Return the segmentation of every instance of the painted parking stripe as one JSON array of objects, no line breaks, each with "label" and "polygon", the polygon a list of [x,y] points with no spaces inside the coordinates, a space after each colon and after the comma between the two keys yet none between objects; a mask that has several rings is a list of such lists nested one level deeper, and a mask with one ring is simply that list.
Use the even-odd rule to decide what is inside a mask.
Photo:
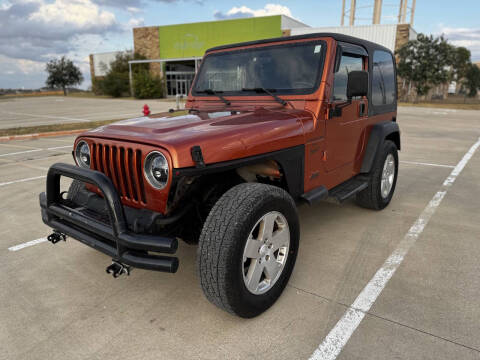
[{"label": "painted parking stripe", "polygon": [[441,203],[448,190],[453,184],[468,162],[472,157],[480,145],[480,138],[472,146],[462,159],[455,167],[442,185],[442,188],[436,193],[412,226],[398,246],[387,259],[382,266],[364,288],[342,317],[311,356],[309,360],[332,360],[336,359],[348,341],[389,281],[404,259],[408,252],[420,236],[428,223]]},{"label": "painted parking stripe", "polygon": [[400,161],[400,163],[402,163],[416,165],[430,166],[437,167],[451,168],[455,168],[455,166],[451,165],[438,164],[421,162],[407,161]]},{"label": "painted parking stripe", "polygon": [[72,145],[68,145],[66,146],[62,146],[54,147],[46,148],[45,150],[51,151],[54,150],[69,148],[70,148],[74,147]]},{"label": "painted parking stripe", "polygon": [[16,155],[29,153],[42,151],[44,149],[34,149],[30,150],[26,150],[17,152],[1,154],[0,157],[2,157]]},{"label": "painted parking stripe", "polygon": [[67,145],[69,146],[49,147],[51,148],[41,149],[34,149],[16,152],[10,153],[1,154],[0,157],[3,157],[17,155],[35,152],[44,151],[50,151],[68,148],[72,148],[72,145]]},{"label": "painted parking stripe", "polygon": [[18,245],[13,246],[8,248],[9,251],[14,251],[12,252],[18,251],[25,248],[32,246],[48,241],[46,237],[42,238],[41,238],[23,243]]},{"label": "painted parking stripe", "polygon": [[24,182],[40,179],[46,178],[46,175],[41,175],[43,176],[40,176],[15,180],[7,182],[0,183],[0,187],[3,186],[19,183]]},{"label": "painted parking stripe", "polygon": [[78,118],[74,118],[59,116],[44,115],[36,114],[29,114],[25,113],[11,112],[3,111],[3,113],[12,115],[29,116],[27,117],[38,118],[56,119],[65,120],[76,121],[85,122],[89,122],[92,120]]}]

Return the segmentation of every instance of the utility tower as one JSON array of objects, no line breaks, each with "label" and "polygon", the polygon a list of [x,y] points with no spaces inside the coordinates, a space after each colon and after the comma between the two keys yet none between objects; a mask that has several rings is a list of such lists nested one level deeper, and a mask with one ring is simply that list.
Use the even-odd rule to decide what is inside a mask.
[{"label": "utility tower", "polygon": [[[350,8],[346,9],[346,0],[342,0],[342,7],[341,26],[345,26],[345,18],[348,13],[348,26],[355,26],[355,20],[360,18],[356,18],[356,13],[357,9],[373,8],[373,14],[371,18],[372,24],[380,24],[382,16],[382,4],[383,0],[372,0],[373,4],[369,5],[369,4],[357,7],[357,0],[349,0],[350,4]],[[407,23],[407,13],[411,14],[410,15],[410,25],[413,26],[415,9],[416,4],[416,0],[399,0],[398,11],[398,16],[387,16],[390,18],[396,18],[398,24],[403,24]],[[392,3],[387,5],[392,7]],[[362,20],[366,20],[363,17]],[[409,2],[411,3],[409,7]],[[393,5],[395,7],[398,5]]]}]

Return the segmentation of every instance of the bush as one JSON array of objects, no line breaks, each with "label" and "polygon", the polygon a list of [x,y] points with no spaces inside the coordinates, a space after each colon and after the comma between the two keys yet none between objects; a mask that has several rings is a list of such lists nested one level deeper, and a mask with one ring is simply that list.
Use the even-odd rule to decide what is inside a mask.
[{"label": "bush", "polygon": [[134,74],[134,96],[139,99],[160,98],[164,96],[164,81],[160,77],[151,75],[148,70],[142,70]]},{"label": "bush", "polygon": [[129,77],[128,72],[126,73],[110,71],[104,78],[101,82],[101,88],[103,93],[115,97],[128,96],[130,88],[129,87]]}]

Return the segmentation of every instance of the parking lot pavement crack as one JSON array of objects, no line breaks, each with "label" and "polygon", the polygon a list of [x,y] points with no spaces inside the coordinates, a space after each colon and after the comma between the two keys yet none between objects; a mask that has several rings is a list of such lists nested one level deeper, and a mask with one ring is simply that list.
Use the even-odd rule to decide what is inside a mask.
[{"label": "parking lot pavement crack", "polygon": [[[366,315],[377,318],[402,327],[410,329],[435,338],[452,344],[458,346],[480,353],[480,349],[475,348],[458,342],[435,334],[403,323],[369,312],[371,311],[365,312],[360,309],[353,309],[356,311],[364,313]],[[318,294],[314,292],[303,289],[289,284],[288,286],[302,292],[322,299],[329,302],[343,307],[347,309],[351,308],[351,306],[341,302],[332,299]]]},{"label": "parking lot pavement crack", "polygon": [[438,335],[432,333],[427,331],[398,322],[394,320],[390,319],[374,314],[370,312],[365,313],[368,315],[394,324],[400,326],[419,332],[450,343],[470,350],[480,353],[480,349],[475,348],[455,341]]}]

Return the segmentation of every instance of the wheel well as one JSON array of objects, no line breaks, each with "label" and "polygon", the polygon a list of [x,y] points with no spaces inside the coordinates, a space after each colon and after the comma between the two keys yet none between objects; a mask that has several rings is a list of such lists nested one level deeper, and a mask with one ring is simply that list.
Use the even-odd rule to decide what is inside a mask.
[{"label": "wheel well", "polygon": [[401,146],[400,141],[400,136],[399,132],[393,132],[386,136],[385,140],[390,140],[395,143],[396,146],[399,151]]},{"label": "wheel well", "polygon": [[273,185],[289,191],[284,171],[278,162],[272,159],[268,159],[251,165],[237,167],[226,171],[209,174],[190,177],[184,177],[178,180],[169,199],[170,210],[174,210],[185,203],[195,199],[197,204],[201,206],[210,200],[211,193],[214,197],[218,197],[231,188],[241,183],[255,182]]}]

